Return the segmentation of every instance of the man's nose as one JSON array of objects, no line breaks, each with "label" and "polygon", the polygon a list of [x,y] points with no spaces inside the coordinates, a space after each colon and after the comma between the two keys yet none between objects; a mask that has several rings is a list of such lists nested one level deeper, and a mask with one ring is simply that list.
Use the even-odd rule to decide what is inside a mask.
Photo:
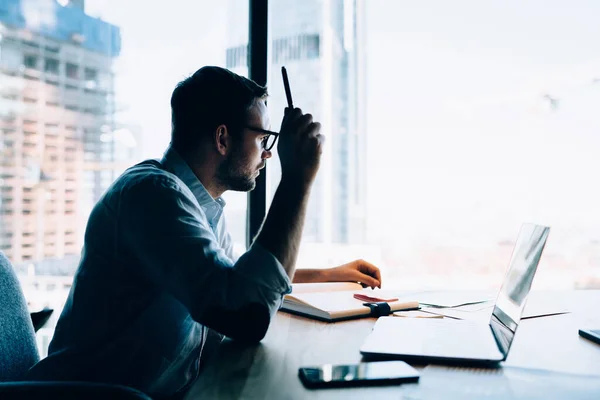
[{"label": "man's nose", "polygon": [[268,159],[272,157],[272,152],[269,150],[264,150],[262,154],[262,159]]}]

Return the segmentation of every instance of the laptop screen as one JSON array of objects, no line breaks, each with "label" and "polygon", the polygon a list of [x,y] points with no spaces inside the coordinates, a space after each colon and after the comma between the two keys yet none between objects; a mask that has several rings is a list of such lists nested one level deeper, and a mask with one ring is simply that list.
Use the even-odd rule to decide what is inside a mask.
[{"label": "laptop screen", "polygon": [[550,228],[532,224],[523,224],[514,247],[507,273],[496,301],[490,322],[491,328],[500,349],[506,358],[524,309],[526,300],[543,250],[549,233]]}]

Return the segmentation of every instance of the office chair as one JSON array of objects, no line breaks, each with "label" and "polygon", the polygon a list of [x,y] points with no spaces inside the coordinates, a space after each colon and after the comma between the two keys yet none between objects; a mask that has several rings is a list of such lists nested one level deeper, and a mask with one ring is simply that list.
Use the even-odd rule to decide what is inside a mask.
[{"label": "office chair", "polygon": [[82,382],[23,381],[29,368],[39,361],[39,357],[32,320],[27,308],[24,296],[15,273],[9,260],[0,251],[0,398],[4,400],[19,399],[102,399],[135,400],[151,400],[148,396],[137,390],[124,386],[98,383]]}]

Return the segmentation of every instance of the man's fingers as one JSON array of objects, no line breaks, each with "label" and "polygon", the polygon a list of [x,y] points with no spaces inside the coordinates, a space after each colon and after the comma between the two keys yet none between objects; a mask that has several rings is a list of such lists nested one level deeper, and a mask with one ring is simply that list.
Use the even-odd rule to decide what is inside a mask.
[{"label": "man's fingers", "polygon": [[286,107],[284,113],[284,117],[282,125],[288,125],[293,123],[299,118],[302,116],[302,110],[299,108],[290,109],[289,107]]},{"label": "man's fingers", "polygon": [[298,108],[291,109],[287,108],[282,124],[278,148],[282,167],[282,177],[291,174],[295,174],[306,183],[312,183],[318,171],[323,139],[320,135],[321,125],[313,121],[313,116],[310,114],[302,115],[302,110]]},{"label": "man's fingers", "polygon": [[303,115],[302,115],[294,122],[295,124],[294,130],[300,135],[304,135],[307,130],[308,127],[312,124],[313,120],[313,116],[310,114],[305,114]]},{"label": "man's fingers", "polygon": [[362,260],[358,260],[358,270],[373,277],[381,283],[381,274],[379,268],[372,264],[366,261]]},{"label": "man's fingers", "polygon": [[380,282],[372,277],[368,275],[364,274],[363,273],[359,280],[359,282],[363,283],[372,288],[372,289],[376,288],[380,286]]},{"label": "man's fingers", "polygon": [[318,142],[318,148],[317,150],[319,155],[322,154],[323,149],[323,145],[325,141],[325,136],[321,134],[317,134],[316,137],[315,137]]},{"label": "man's fingers", "polygon": [[321,125],[319,122],[312,122],[307,126],[306,131],[307,135],[310,136],[315,136],[315,137],[320,135]]},{"label": "man's fingers", "polygon": [[302,111],[301,109],[297,107],[292,109],[286,106],[284,115],[286,116],[295,117],[302,115]]},{"label": "man's fingers", "polygon": [[376,279],[369,275],[363,273],[359,271],[356,271],[356,281],[368,286],[372,288],[375,288],[380,286],[380,282]]}]

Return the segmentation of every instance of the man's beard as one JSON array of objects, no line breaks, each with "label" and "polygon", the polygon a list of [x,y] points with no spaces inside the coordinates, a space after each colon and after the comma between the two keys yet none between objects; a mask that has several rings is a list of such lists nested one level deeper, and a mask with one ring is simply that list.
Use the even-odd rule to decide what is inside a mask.
[{"label": "man's beard", "polygon": [[219,167],[218,178],[221,184],[229,190],[244,192],[252,191],[256,185],[255,171],[249,171],[244,167],[248,164],[242,156],[241,152],[234,151]]}]

